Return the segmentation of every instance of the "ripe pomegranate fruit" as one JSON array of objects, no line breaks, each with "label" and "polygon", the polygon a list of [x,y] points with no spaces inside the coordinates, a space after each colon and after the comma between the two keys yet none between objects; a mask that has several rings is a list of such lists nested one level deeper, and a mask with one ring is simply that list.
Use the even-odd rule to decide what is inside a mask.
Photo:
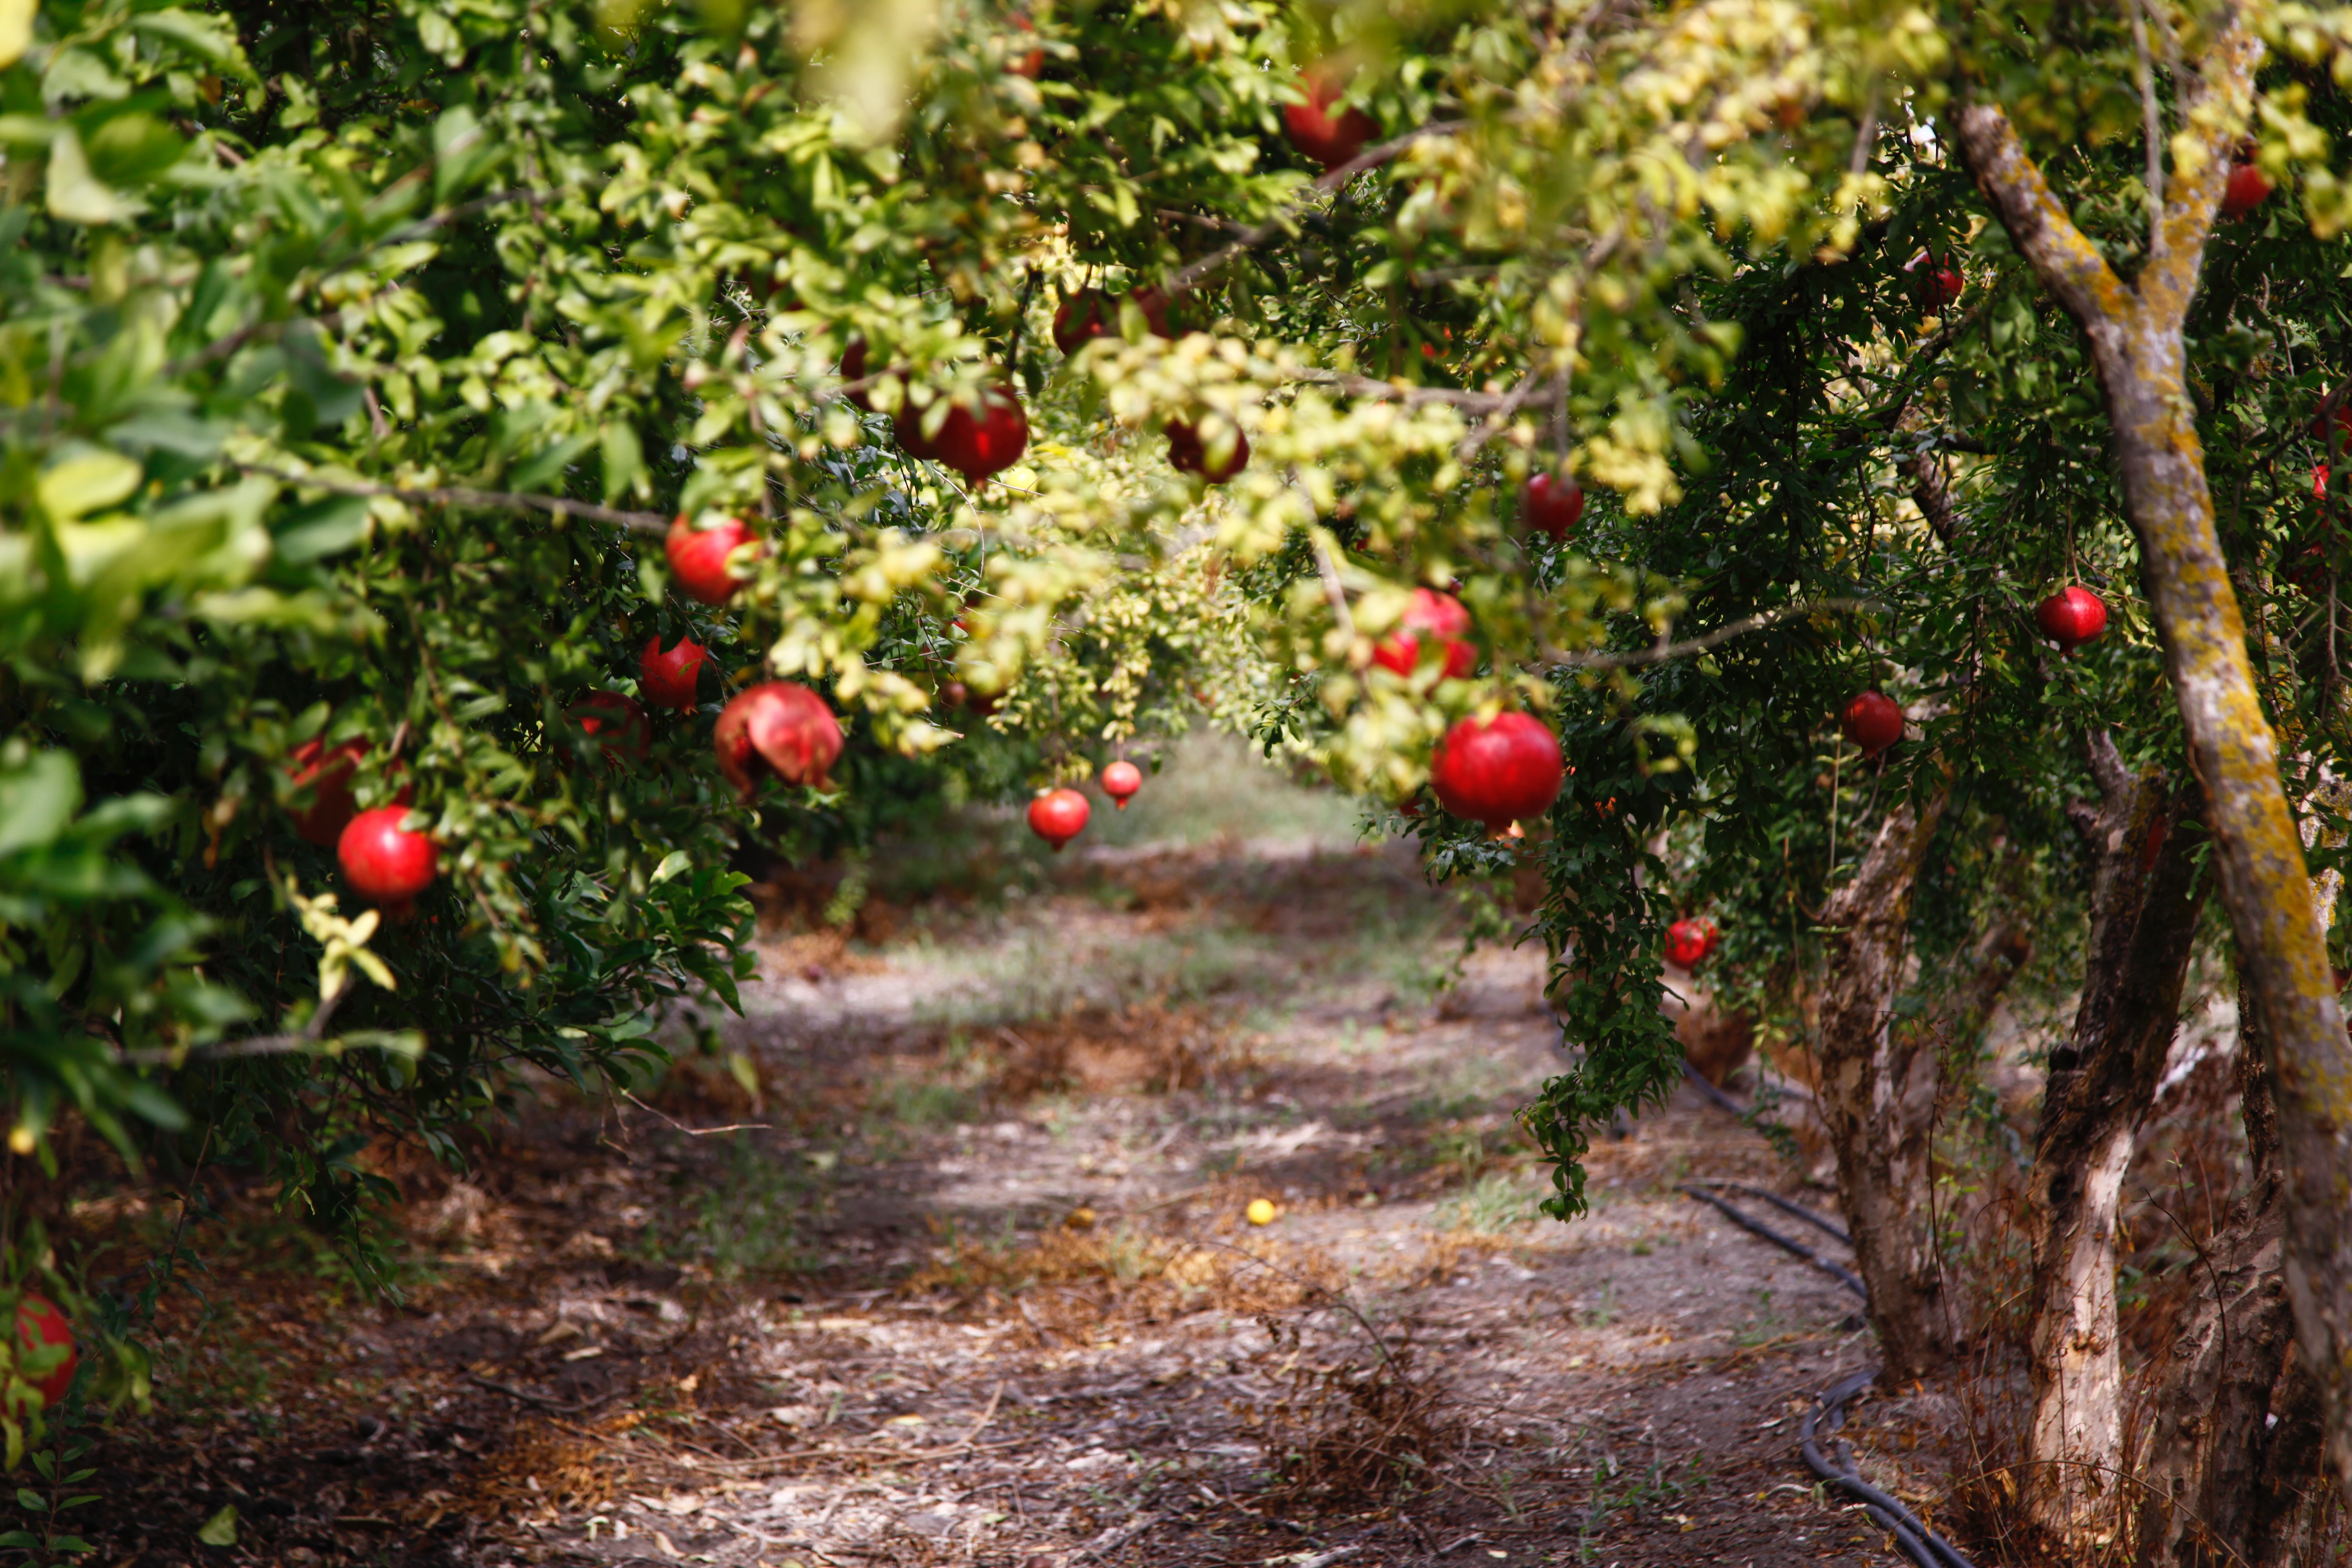
[{"label": "ripe pomegranate fruit", "polygon": [[429,836],[402,826],[411,809],[404,801],[358,813],[346,826],[338,843],[338,857],[346,880],[356,893],[399,919],[411,911],[414,900],[437,876],[437,849]]},{"label": "ripe pomegranate fruit", "polygon": [[1344,88],[1336,72],[1320,64],[1303,70],[1301,84],[1307,94],[1305,101],[1284,106],[1283,118],[1286,137],[1300,153],[1320,164],[1327,173],[1353,160],[1381,127],[1365,110],[1352,107],[1335,118],[1331,112]]},{"label": "ripe pomegranate fruit", "polygon": [[2107,624],[2107,611],[2099,596],[2080,585],[2071,585],[2042,602],[2035,610],[2035,621],[2043,635],[2058,644],[2063,653],[2067,653],[2102,635]]},{"label": "ripe pomegranate fruit", "polygon": [[647,699],[656,705],[674,708],[685,713],[695,709],[699,670],[709,657],[707,648],[682,636],[675,647],[666,652],[661,650],[659,636],[648,639],[641,654],[641,687]]},{"label": "ripe pomegranate fruit", "polygon": [[1905,721],[1901,709],[1882,692],[1874,689],[1864,691],[1851,700],[1842,711],[1841,721],[1845,734],[1863,749],[1866,756],[1874,757],[1902,740]]},{"label": "ripe pomegranate fruit", "polygon": [[1521,517],[1530,530],[1547,534],[1557,542],[1563,542],[1572,533],[1580,518],[1585,500],[1584,493],[1575,480],[1551,473],[1539,473],[1528,479],[1521,495]]},{"label": "ripe pomegranate fruit", "polygon": [[1545,724],[1525,712],[1506,711],[1486,724],[1470,718],[1456,722],[1438,743],[1432,759],[1431,783],[1442,806],[1454,816],[1480,822],[1497,834],[1517,819],[1538,817],[1549,809],[1561,789],[1565,769],[1557,737]]},{"label": "ripe pomegranate fruit", "polygon": [[1411,678],[1418,665],[1421,650],[1420,633],[1429,633],[1442,640],[1444,653],[1443,673],[1445,679],[1467,677],[1476,666],[1475,647],[1459,637],[1473,625],[1468,611],[1454,597],[1424,588],[1414,588],[1398,629],[1374,647],[1374,661],[1402,677]]},{"label": "ripe pomegranate fruit", "polygon": [[1129,799],[1139,791],[1144,782],[1142,773],[1134,763],[1119,759],[1108,765],[1100,775],[1100,784],[1104,793],[1113,800],[1116,807],[1123,811]]},{"label": "ripe pomegranate fruit", "polygon": [[[1040,77],[1045,64],[1045,54],[1042,48],[1033,48],[1024,53],[1013,53],[1006,68],[1007,73],[1035,80]],[[1034,34],[1034,23],[1025,16],[1015,14],[1010,19],[1012,26],[1021,32]]]},{"label": "ripe pomegranate fruit", "polygon": [[2265,201],[2273,189],[2273,184],[2254,163],[2249,162],[2234,164],[2228,177],[2219,216],[2224,220],[2232,220],[2248,215]]},{"label": "ripe pomegranate fruit", "polygon": [[1956,268],[1939,258],[1930,257],[1917,266],[1914,272],[1912,286],[1916,300],[1923,314],[1930,316],[1939,315],[1958,300],[1965,289],[1965,278]]},{"label": "ripe pomegranate fruit", "polygon": [[714,727],[713,741],[719,766],[747,805],[754,799],[761,784],[772,775],[789,784],[810,784],[821,789],[830,788],[829,770],[843,751],[844,740],[836,717],[820,696],[798,683],[771,681],[751,686],[727,703]]},{"label": "ripe pomegranate fruit", "polygon": [[294,787],[310,786],[313,791],[311,806],[288,814],[299,836],[320,848],[333,847],[356,809],[350,784],[358,761],[372,748],[366,740],[349,741],[328,749],[323,739],[314,739],[293,749],[289,760],[297,765],[290,777]]},{"label": "ripe pomegranate fruit", "polygon": [[1672,923],[1665,933],[1664,953],[1668,962],[1686,971],[1694,970],[1710,955],[1719,941],[1719,932],[1713,921],[1703,918],[1685,918]]},{"label": "ripe pomegranate fruit", "polygon": [[54,1302],[39,1293],[27,1291],[19,1297],[16,1313],[17,1345],[20,1355],[64,1346],[65,1357],[36,1381],[27,1380],[43,1397],[45,1407],[54,1407],[66,1397],[79,1363],[71,1324]]},{"label": "ripe pomegranate fruit", "polygon": [[1027,823],[1033,832],[1047,842],[1056,853],[1083,831],[1090,816],[1090,806],[1086,797],[1076,790],[1062,787],[1038,792],[1027,809]]},{"label": "ripe pomegranate fruit", "polygon": [[1171,421],[1167,426],[1171,468],[1197,474],[1209,483],[1224,483],[1239,473],[1249,461],[1250,449],[1245,435],[1236,428],[1232,431],[1232,448],[1223,461],[1212,461],[1207,445],[1192,425],[1181,421]]},{"label": "ripe pomegranate fruit", "polygon": [[673,522],[665,543],[668,561],[680,588],[692,597],[714,605],[726,604],[746,578],[730,568],[728,559],[732,552],[753,538],[750,528],[740,520],[729,518],[714,528],[697,531],[682,513]]},{"label": "ripe pomegranate fruit", "polygon": [[597,691],[586,695],[567,709],[568,715],[604,751],[608,765],[617,765],[622,760],[643,761],[649,752],[650,721],[646,709],[634,699],[619,692]]},{"label": "ripe pomegranate fruit", "polygon": [[1021,404],[1010,390],[997,385],[984,393],[983,407],[978,415],[960,402],[950,405],[933,439],[922,437],[920,414],[910,404],[902,408],[896,425],[901,447],[911,456],[935,460],[958,470],[974,487],[1018,461],[1027,447],[1028,424]]},{"label": "ripe pomegranate fruit", "polygon": [[2325,501],[2327,496],[2327,487],[2330,475],[2330,466],[2325,462],[2313,465],[2313,493],[2315,500]]},{"label": "ripe pomegranate fruit", "polygon": [[[1089,288],[1070,296],[1055,312],[1051,333],[1056,348],[1066,356],[1095,339],[1119,336],[1120,305],[1100,290]],[[1152,332],[1162,337],[1173,337],[1169,321],[1169,300],[1157,287],[1145,287],[1125,296],[1141,310]]]}]

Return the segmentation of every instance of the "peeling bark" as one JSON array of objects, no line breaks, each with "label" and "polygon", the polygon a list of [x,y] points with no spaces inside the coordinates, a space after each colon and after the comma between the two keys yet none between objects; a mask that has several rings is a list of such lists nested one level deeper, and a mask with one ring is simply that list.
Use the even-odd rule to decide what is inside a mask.
[{"label": "peeling bark", "polygon": [[1853,878],[1832,894],[1822,923],[1841,931],[1833,942],[1818,1026],[1821,1106],[1836,1150],[1841,1205],[1854,1241],[1857,1268],[1869,1289],[1868,1310],[1893,1377],[1912,1376],[1950,1358],[1957,1340],[1957,1316],[1947,1296],[1932,1225],[1929,1155],[1939,1076],[1940,1046],[1915,1031],[1892,1028],[1892,1005],[1902,979],[1912,899],[1920,865],[1946,805],[1940,790],[1923,804],[1907,804],[1888,814]]},{"label": "peeling bark", "polygon": [[2135,779],[2126,773],[2107,736],[2098,735],[2090,749],[2106,799],[2090,831],[2098,856],[2092,893],[2092,927],[2082,995],[2068,1043],[2053,1054],[2031,1182],[2032,1418],[2029,1437],[2028,1515],[2060,1540],[2079,1544],[2112,1519],[2111,1497],[2123,1464],[2124,1389],[2117,1342],[2116,1238],[2123,1181],[2178,1025],[2180,998],[2206,887],[2182,829],[2196,813],[2195,790],[2173,790],[2153,769]]},{"label": "peeling bark", "polygon": [[2340,1478],[2352,1484],[2352,1042],[2346,1037],[2297,829],[2278,773],[2276,740],[2265,720],[2246,648],[2245,626],[2221,553],[2185,366],[2182,327],[2230,163],[2231,123],[2242,123],[2262,48],[2236,9],[2222,10],[2182,75],[2181,124],[2206,126],[2200,167],[2171,177],[2141,273],[2127,286],[2074,225],[1999,106],[1979,100],[1961,106],[1955,125],[1972,174],[2015,244],[2083,330],[2106,400],[2127,515],[2140,545],[2142,575],[2188,740],[2191,765],[2204,791],[2215,870],[2276,1083],[2284,1174],[2284,1275],[2305,1357],[2322,1387],[2330,1456]]}]

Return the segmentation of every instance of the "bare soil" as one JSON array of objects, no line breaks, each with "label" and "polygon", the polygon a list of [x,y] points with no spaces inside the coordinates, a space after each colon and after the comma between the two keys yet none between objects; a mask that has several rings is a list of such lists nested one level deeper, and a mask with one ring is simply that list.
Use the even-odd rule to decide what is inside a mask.
[{"label": "bare soil", "polygon": [[[1859,1512],[1819,1493],[1796,1456],[1796,1423],[1812,1391],[1872,1361],[1873,1342],[1838,1286],[1675,1193],[1693,1175],[1764,1182],[1827,1207],[1762,1139],[1689,1093],[1594,1151],[1594,1214],[1564,1226],[1535,1213],[1546,1186],[1510,1117],[1559,1058],[1538,952],[1482,951],[1446,978],[1460,946],[1454,895],[1423,887],[1403,852],[1233,840],[1068,855],[1025,898],[869,910],[883,943],[778,934],[716,1053],[602,1108],[549,1087],[506,1121],[463,1183],[391,1157],[415,1258],[398,1304],[357,1292],[298,1225],[267,1225],[268,1194],[215,1172],[195,1221],[215,1268],[165,1313],[157,1412],[107,1430],[92,1457],[104,1500],[74,1516],[102,1563],[1167,1565],[1863,1563],[1891,1556]],[[1934,1436],[1959,1425],[1943,1395],[1913,1389],[1864,1402],[1849,1429],[1867,1476],[1930,1513],[1956,1462]],[[178,1220],[178,1202],[130,1190],[87,1205],[79,1223],[135,1247]],[[235,1545],[195,1540],[233,1509]]]}]

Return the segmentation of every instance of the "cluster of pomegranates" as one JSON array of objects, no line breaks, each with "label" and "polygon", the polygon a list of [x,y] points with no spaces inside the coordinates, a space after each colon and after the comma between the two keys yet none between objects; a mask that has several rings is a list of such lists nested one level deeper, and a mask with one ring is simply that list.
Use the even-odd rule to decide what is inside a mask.
[{"label": "cluster of pomegranates", "polygon": [[[1025,814],[1030,829],[1057,853],[1083,831],[1090,817],[1090,803],[1080,791],[1065,786],[1040,790],[1032,800]],[[1098,779],[1099,786],[1121,811],[1140,789],[1144,779],[1138,765],[1121,758],[1105,766]]]}]

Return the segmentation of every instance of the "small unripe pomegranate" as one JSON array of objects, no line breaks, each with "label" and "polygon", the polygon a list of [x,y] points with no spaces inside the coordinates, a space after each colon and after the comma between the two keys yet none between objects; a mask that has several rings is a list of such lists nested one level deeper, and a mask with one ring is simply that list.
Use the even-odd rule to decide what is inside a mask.
[{"label": "small unripe pomegranate", "polygon": [[1668,962],[1686,971],[1694,970],[1710,955],[1719,940],[1719,931],[1712,921],[1704,918],[1686,918],[1673,922],[1665,932],[1664,953]]},{"label": "small unripe pomegranate", "polygon": [[1342,94],[1344,85],[1328,67],[1316,64],[1302,72],[1302,84],[1307,95],[1305,101],[1286,105],[1282,112],[1286,138],[1302,154],[1320,164],[1327,173],[1353,160],[1380,129],[1378,122],[1360,108],[1350,108],[1336,117],[1330,111]]},{"label": "small unripe pomegranate", "polygon": [[298,835],[320,848],[333,847],[357,808],[350,784],[358,762],[372,748],[366,740],[354,740],[328,748],[322,739],[314,739],[293,749],[288,758],[297,765],[290,777],[294,787],[312,787],[312,805],[288,813]]},{"label": "small unripe pomegranate", "polygon": [[647,699],[655,704],[690,712],[696,706],[699,670],[708,658],[708,650],[683,636],[672,649],[662,651],[658,636],[647,641],[641,654],[641,687]]},{"label": "small unripe pomegranate", "polygon": [[1100,784],[1105,794],[1112,799],[1117,808],[1123,811],[1129,801],[1143,786],[1143,773],[1134,763],[1121,759],[1112,763],[1104,769],[1100,777]]},{"label": "small unripe pomegranate", "polygon": [[1573,531],[1584,509],[1585,495],[1575,480],[1551,473],[1539,473],[1528,479],[1521,495],[1521,517],[1529,529],[1548,535],[1557,542],[1565,541]]},{"label": "small unripe pomegranate", "polygon": [[1874,689],[1863,692],[1852,699],[1842,711],[1841,721],[1845,734],[1862,748],[1866,756],[1874,757],[1902,740],[1905,721],[1901,709],[1884,694]]},{"label": "small unripe pomegranate", "polygon": [[396,918],[407,915],[415,900],[437,876],[437,849],[429,836],[402,826],[412,808],[401,802],[359,813],[346,826],[338,842],[338,857],[346,880],[359,896],[379,905]]},{"label": "small unripe pomegranate", "polygon": [[587,694],[566,710],[586,734],[598,742],[605,753],[608,765],[617,765],[622,760],[643,761],[650,750],[650,720],[646,709],[635,700],[619,692],[599,691]]},{"label": "small unripe pomegranate", "polygon": [[2100,636],[2105,628],[2108,612],[2099,596],[2081,585],[2071,585],[2040,603],[2035,613],[2036,623],[2042,633],[2067,653]]},{"label": "small unripe pomegranate", "polygon": [[2219,216],[2224,220],[2232,220],[2248,215],[2263,203],[2273,192],[2273,184],[2257,165],[2250,162],[2234,164],[2228,177]]},{"label": "small unripe pomegranate", "polygon": [[45,1407],[54,1407],[66,1397],[78,1365],[78,1353],[70,1323],[55,1303],[40,1293],[26,1291],[19,1297],[16,1313],[17,1342],[19,1355],[64,1346],[64,1359],[30,1384],[42,1395]]},{"label": "small unripe pomegranate", "polygon": [[1226,483],[1247,465],[1251,450],[1245,436],[1237,428],[1232,431],[1232,447],[1223,461],[1212,461],[1208,445],[1192,424],[1171,420],[1167,426],[1170,465],[1177,469],[1197,474],[1209,483]]},{"label": "small unripe pomegranate", "polygon": [[1090,806],[1086,797],[1076,790],[1062,787],[1038,792],[1027,809],[1027,822],[1033,832],[1047,842],[1056,853],[1083,831],[1090,816]]},{"label": "small unripe pomegranate", "polygon": [[[1056,347],[1066,357],[1095,339],[1119,336],[1120,303],[1097,289],[1085,289],[1070,296],[1055,312],[1051,333]],[[1175,335],[1170,330],[1168,297],[1155,286],[1132,290],[1125,299],[1133,302],[1142,313],[1151,331],[1163,338]]]},{"label": "small unripe pomegranate", "polygon": [[729,518],[714,528],[697,531],[682,513],[673,523],[665,543],[669,564],[681,590],[696,599],[714,605],[726,604],[747,578],[737,574],[729,564],[730,553],[753,538],[750,530],[741,520]]},{"label": "small unripe pomegranate", "polygon": [[747,689],[728,703],[714,726],[713,743],[720,770],[749,805],[770,775],[789,784],[830,788],[829,769],[838,758],[845,743],[838,721],[823,699],[804,686],[790,682],[764,682]]},{"label": "small unripe pomegranate", "polygon": [[1557,737],[1545,724],[1525,712],[1506,711],[1486,723],[1467,718],[1454,724],[1433,752],[1430,781],[1442,806],[1454,816],[1479,822],[1499,834],[1518,819],[1538,817],[1549,809],[1563,784],[1565,769]]},{"label": "small unripe pomegranate", "polygon": [[1468,610],[1451,595],[1419,587],[1413,590],[1398,629],[1374,647],[1374,661],[1402,677],[1411,678],[1417,667],[1422,650],[1419,634],[1427,633],[1440,639],[1444,647],[1444,678],[1463,679],[1475,670],[1477,655],[1474,646],[1461,637],[1473,625]]}]

